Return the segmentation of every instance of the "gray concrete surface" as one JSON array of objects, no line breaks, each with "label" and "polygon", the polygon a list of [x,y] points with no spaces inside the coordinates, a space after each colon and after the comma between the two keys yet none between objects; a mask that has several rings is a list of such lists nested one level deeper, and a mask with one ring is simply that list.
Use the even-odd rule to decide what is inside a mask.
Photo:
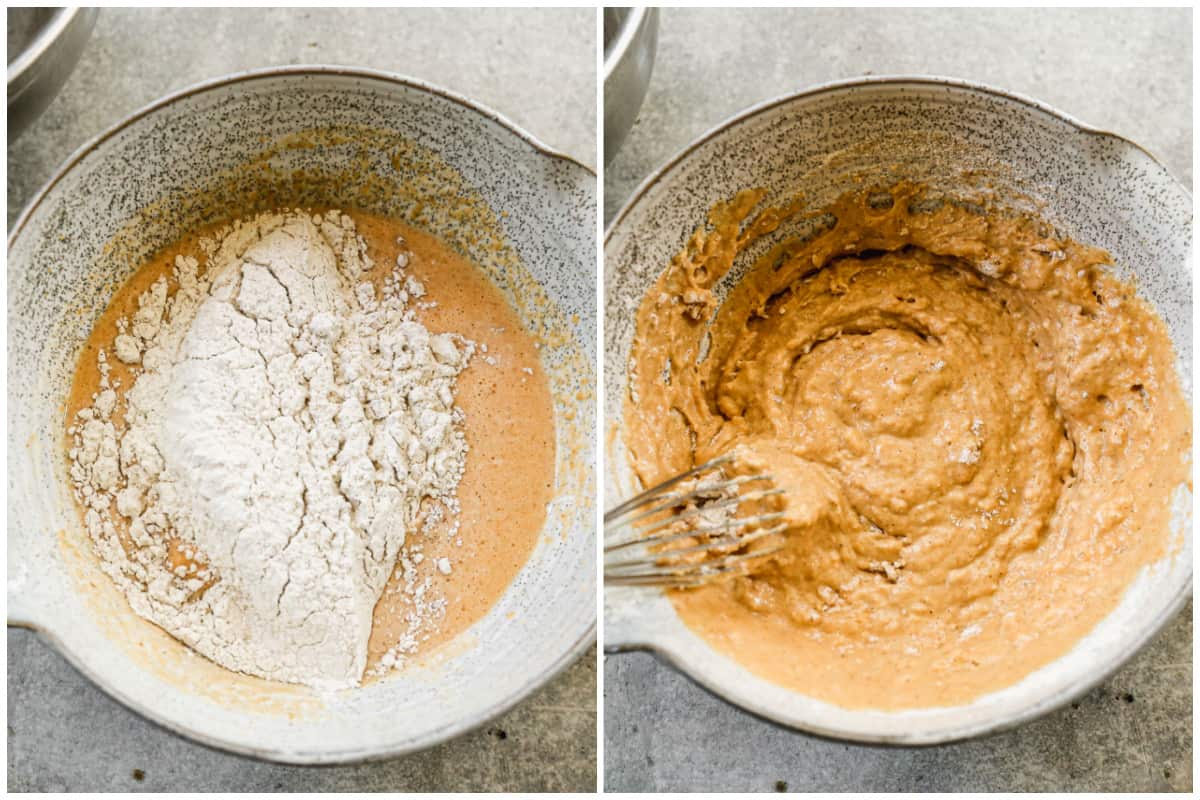
[{"label": "gray concrete surface", "polygon": [[[494,108],[546,142],[593,167],[595,163],[595,16],[591,8],[560,11],[468,10],[105,10],[76,71],[43,117],[8,149],[8,220],[11,225],[22,206],[67,155],[93,135],[165,93],[234,71],[270,65],[319,62],[363,66],[409,74],[464,94]],[[593,790],[596,779],[596,654],[592,650],[540,692],[485,728],[420,754],[381,763],[348,767],[298,768],[266,764],[213,751],[178,738],[131,714],[92,686],[31,632],[8,630],[8,789],[18,791],[350,791]]]},{"label": "gray concrete surface", "polygon": [[[926,73],[972,79],[1034,96],[1097,126],[1118,132],[1146,146],[1190,187],[1192,178],[1192,22],[1190,10],[765,10],[753,11],[663,9],[659,55],[643,110],[624,147],[605,173],[605,219],[611,218],[642,178],[707,129],[749,105],[824,81],[867,74]],[[1190,606],[1131,664],[1080,702],[1015,731],[964,744],[916,750],[875,748],[825,741],[775,727],[719,701],[647,654],[624,654],[605,657],[605,785],[608,790],[822,791],[1185,790],[1192,789],[1192,611]]]}]

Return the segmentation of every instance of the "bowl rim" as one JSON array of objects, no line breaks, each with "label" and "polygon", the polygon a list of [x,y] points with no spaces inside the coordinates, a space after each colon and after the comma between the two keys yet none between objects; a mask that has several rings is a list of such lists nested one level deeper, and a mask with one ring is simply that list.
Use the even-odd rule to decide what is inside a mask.
[{"label": "bowl rim", "polygon": [[102,144],[136,122],[188,97],[240,83],[272,78],[317,75],[379,80],[442,97],[479,114],[515,135],[540,154],[583,170],[594,178],[597,172],[575,158],[551,147],[494,109],[456,92],[413,77],[382,70],[342,65],[315,63],[257,68],[239,71],[194,83],[169,93],[139,107],[115,123],[90,138],[68,155],[36,193],[25,203],[8,236],[9,248],[49,192],[85,157]]},{"label": "bowl rim", "polygon": [[[709,674],[689,665],[670,634],[661,642],[649,637],[605,649],[606,654],[633,651],[649,652],[707,692],[760,719],[775,725],[832,740],[889,746],[928,746],[963,741],[1009,730],[1065,706],[1108,679],[1131,660],[1176,617],[1193,595],[1194,568],[1159,615],[1137,630],[1101,668],[1076,684],[1031,704],[1010,716],[928,732],[902,735],[873,735],[788,719],[774,709],[753,701],[745,692],[722,685]],[[1123,136],[1093,126],[1048,104],[1025,95],[978,82],[944,76],[915,74],[887,74],[829,81],[759,102],[717,123],[675,153],[639,183],[606,226],[602,246],[606,251],[619,228],[654,185],[670,179],[672,171],[702,146],[756,116],[793,102],[807,100],[826,94],[869,87],[921,86],[968,93],[980,93],[1011,101],[1059,121],[1085,134],[1111,138],[1141,152],[1163,171],[1190,201],[1192,193],[1150,150]],[[605,288],[602,302],[608,301]]]},{"label": "bowl rim", "polygon": [[1111,137],[1139,150],[1165,171],[1190,198],[1192,192],[1166,166],[1161,160],[1143,146],[1126,137],[1091,125],[1074,116],[1030,96],[983,83],[953,77],[918,73],[897,73],[832,80],[763,100],[725,118],[686,144],[650,173],[636,186],[605,228],[603,245],[607,246],[615,230],[650,188],[667,177],[670,172],[698,148],[737,125],[765,112],[792,102],[850,89],[907,85],[920,85],[987,94],[1021,104],[1067,124],[1086,134]]},{"label": "bowl rim", "polygon": [[[517,690],[483,708],[473,716],[453,721],[415,740],[378,748],[365,747],[325,752],[288,750],[272,745],[257,747],[228,742],[195,730],[127,697],[121,690],[96,676],[59,634],[32,620],[9,621],[9,626],[31,630],[95,686],[130,711],[156,725],[209,748],[278,763],[301,765],[357,764],[388,759],[433,747],[484,725],[507,712],[541,688],[576,661],[596,640],[598,613],[595,609],[590,623],[562,653],[539,672],[528,677]],[[325,64],[310,64],[260,68],[240,71],[189,85],[144,105],[90,139],[71,153],[24,206],[7,238],[10,251],[54,187],[99,146],[142,119],[191,96],[245,82],[257,80],[314,75],[376,80],[442,97],[488,119],[529,145],[537,154],[582,170],[585,175],[596,176],[594,170],[572,157],[550,147],[500,113],[462,95],[421,80],[381,70]]]}]

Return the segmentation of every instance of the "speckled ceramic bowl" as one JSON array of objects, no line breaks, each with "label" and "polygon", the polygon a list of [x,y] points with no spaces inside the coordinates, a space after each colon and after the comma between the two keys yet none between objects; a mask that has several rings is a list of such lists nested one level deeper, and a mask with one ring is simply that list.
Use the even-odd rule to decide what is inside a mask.
[{"label": "speckled ceramic bowl", "polygon": [[[595,175],[546,147],[493,112],[447,92],[394,76],[344,68],[294,67],[234,75],[182,91],[132,115],[76,152],[26,209],[10,235],[8,269],[9,403],[8,622],[32,628],[104,690],[137,712],[198,741],[262,758],[299,763],[343,762],[401,754],[449,738],[505,711],[574,660],[594,640],[596,587],[594,520]],[[489,272],[539,339],[554,396],[558,442],[555,500],[534,553],[490,614],[433,656],[362,689],[331,696],[236,675],[211,664],[136,616],[98,568],[67,486],[63,445],[64,403],[79,345],[116,287],[146,256],[203,222],[276,204],[325,204],[395,214],[441,236]]]},{"label": "speckled ceramic bowl", "polygon": [[[605,417],[609,446],[606,462],[606,503],[610,506],[633,489],[621,438],[621,417],[635,310],[642,295],[714,204],[747,187],[766,187],[769,205],[802,191],[813,208],[827,204],[861,178],[882,186],[904,177],[1006,205],[1033,208],[1074,238],[1109,250],[1122,277],[1133,279],[1167,323],[1178,354],[1178,369],[1191,399],[1191,196],[1151,155],[1125,139],[1093,129],[1042,104],[1004,92],[949,79],[881,77],[831,84],[752,108],[697,140],[642,184],[609,228],[605,241]],[[1178,549],[1140,574],[1117,609],[1065,656],[1010,687],[961,706],[891,712],[843,709],[769,683],[714,650],[682,623],[663,594],[645,589],[605,589],[605,645],[607,650],[650,649],[709,689],[747,710],[795,728],[843,739],[896,744],[923,744],[950,741],[1014,726],[1074,699],[1111,674],[1162,628],[1190,597],[1192,568],[1191,491],[1182,485],[1177,489],[1173,533]]]}]

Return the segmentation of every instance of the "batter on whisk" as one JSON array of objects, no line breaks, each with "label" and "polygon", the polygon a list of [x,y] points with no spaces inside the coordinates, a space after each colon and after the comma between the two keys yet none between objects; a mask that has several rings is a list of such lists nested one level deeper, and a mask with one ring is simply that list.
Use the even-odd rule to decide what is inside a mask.
[{"label": "batter on whisk", "polygon": [[[624,430],[634,468],[647,486],[730,450],[747,466],[774,473],[786,492],[788,526],[782,549],[736,580],[671,593],[679,616],[711,644],[769,680],[846,707],[900,708],[958,704],[1011,684],[1066,652],[1114,607],[1138,570],[1168,549],[1171,496],[1188,477],[1191,424],[1165,325],[1132,289],[1109,274],[1107,253],[1062,238],[1037,219],[949,199],[915,184],[853,191],[823,210],[808,210],[800,203],[754,212],[765,193],[749,190],[716,207],[646,295],[638,312]],[[739,254],[784,225],[793,233],[772,245],[718,303],[714,291]]]}]

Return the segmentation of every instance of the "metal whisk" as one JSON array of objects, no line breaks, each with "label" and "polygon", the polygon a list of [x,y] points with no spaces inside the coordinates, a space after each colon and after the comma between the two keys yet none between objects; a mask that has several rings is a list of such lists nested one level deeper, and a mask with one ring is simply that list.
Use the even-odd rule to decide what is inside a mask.
[{"label": "metal whisk", "polygon": [[[747,544],[783,531],[787,524],[768,525],[784,516],[782,512],[737,516],[738,506],[782,493],[782,489],[760,489],[742,492],[741,485],[772,480],[770,475],[744,475],[727,478],[721,468],[733,462],[731,456],[721,456],[658,484],[605,513],[605,549],[604,575],[606,584],[682,587],[696,586],[736,574],[749,561],[779,552],[781,545],[745,552]],[[684,539],[697,539],[697,544],[686,544]],[[677,541],[685,546],[667,548]],[[718,511],[722,519],[710,521]]]}]

